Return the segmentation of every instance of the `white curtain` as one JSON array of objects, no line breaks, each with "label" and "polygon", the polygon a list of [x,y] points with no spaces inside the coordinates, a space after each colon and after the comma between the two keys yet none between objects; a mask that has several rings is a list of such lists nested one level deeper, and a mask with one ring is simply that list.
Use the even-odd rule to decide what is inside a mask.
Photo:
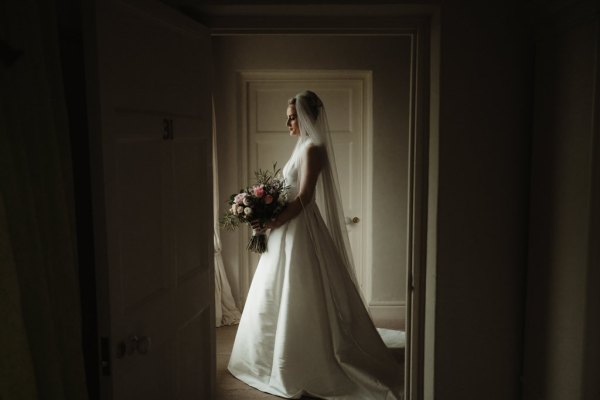
[{"label": "white curtain", "polygon": [[222,201],[219,199],[218,180],[218,169],[215,110],[213,99],[212,116],[213,165],[214,221],[214,254],[215,276],[215,284],[216,326],[231,325],[239,323],[241,314],[235,303],[227,277],[221,253],[221,244],[219,228],[219,205]]}]

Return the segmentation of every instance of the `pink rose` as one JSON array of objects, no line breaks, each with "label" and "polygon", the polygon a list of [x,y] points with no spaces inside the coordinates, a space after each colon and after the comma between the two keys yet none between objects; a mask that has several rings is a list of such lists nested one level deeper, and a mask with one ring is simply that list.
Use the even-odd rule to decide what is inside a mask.
[{"label": "pink rose", "polygon": [[259,185],[261,186],[255,186],[253,189],[254,195],[259,198],[263,197],[265,195],[265,191],[263,185]]},{"label": "pink rose", "polygon": [[264,198],[264,203],[267,204],[271,204],[273,200],[273,197],[270,195],[266,195]]},{"label": "pink rose", "polygon": [[235,196],[234,201],[237,204],[242,204],[244,199],[247,195],[246,193],[240,193]]}]

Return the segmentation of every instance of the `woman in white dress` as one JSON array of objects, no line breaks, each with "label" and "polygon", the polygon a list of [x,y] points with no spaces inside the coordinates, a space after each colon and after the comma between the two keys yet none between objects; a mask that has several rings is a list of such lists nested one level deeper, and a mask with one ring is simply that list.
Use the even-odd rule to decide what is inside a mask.
[{"label": "woman in white dress", "polygon": [[[278,217],[261,228],[269,230],[268,251],[262,254],[247,297],[228,367],[229,371],[240,380],[262,391],[286,398],[314,397],[324,399],[400,399],[402,395],[402,367],[394,359],[380,337],[365,307],[356,281],[339,194],[331,139],[323,104],[315,93],[306,91],[290,99],[287,110],[287,124],[291,136],[297,137],[297,144],[282,173],[290,187],[288,206]],[[316,200],[323,204],[324,219],[321,215]]]}]

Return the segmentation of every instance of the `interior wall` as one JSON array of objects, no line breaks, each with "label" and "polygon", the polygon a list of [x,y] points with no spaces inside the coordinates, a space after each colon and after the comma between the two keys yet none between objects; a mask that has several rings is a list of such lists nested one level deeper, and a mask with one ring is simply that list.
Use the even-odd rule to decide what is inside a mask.
[{"label": "interior wall", "polygon": [[[600,387],[598,381],[598,296],[593,294],[600,291],[597,260],[593,262],[593,249],[598,247],[598,218],[594,220],[592,196],[594,185],[594,163],[598,164],[598,152],[594,160],[593,150],[599,139],[598,132],[599,100],[598,96],[600,21],[597,5],[595,14],[589,10],[568,6],[539,24],[536,45],[534,132],[532,166],[529,273],[527,297],[526,336],[524,360],[524,399],[596,399],[600,397]],[[589,332],[595,332],[594,339]]]},{"label": "interior wall", "polygon": [[442,1],[440,30],[441,48],[439,135],[437,143],[438,160],[437,201],[435,323],[433,389],[427,391],[429,398],[449,400],[457,399],[518,399],[520,394],[524,282],[526,266],[528,205],[531,85],[531,62],[525,11],[510,2],[498,1],[480,2]]},{"label": "interior wall", "polygon": [[[272,36],[221,36],[213,38],[216,79],[215,99],[216,103],[219,155],[220,191],[225,202],[227,193],[234,193],[247,182],[238,182],[239,163],[237,113],[239,107],[237,70],[322,69],[373,70],[373,239],[373,300],[382,302],[391,301],[405,301],[406,271],[406,248],[408,153],[410,58],[410,37],[310,36]],[[240,255],[239,234],[222,232],[224,260],[236,300],[240,300],[238,268]],[[287,104],[281,104],[282,135],[288,135],[284,117]]]}]

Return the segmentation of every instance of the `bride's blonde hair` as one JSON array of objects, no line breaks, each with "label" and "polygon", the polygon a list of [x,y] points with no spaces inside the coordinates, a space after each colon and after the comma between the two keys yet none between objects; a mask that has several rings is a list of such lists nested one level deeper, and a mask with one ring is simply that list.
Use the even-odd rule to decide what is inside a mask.
[{"label": "bride's blonde hair", "polygon": [[289,99],[287,104],[296,106],[298,99],[301,98],[305,101],[309,115],[313,121],[316,121],[320,113],[320,111],[323,106],[321,99],[312,91],[306,90]]}]

